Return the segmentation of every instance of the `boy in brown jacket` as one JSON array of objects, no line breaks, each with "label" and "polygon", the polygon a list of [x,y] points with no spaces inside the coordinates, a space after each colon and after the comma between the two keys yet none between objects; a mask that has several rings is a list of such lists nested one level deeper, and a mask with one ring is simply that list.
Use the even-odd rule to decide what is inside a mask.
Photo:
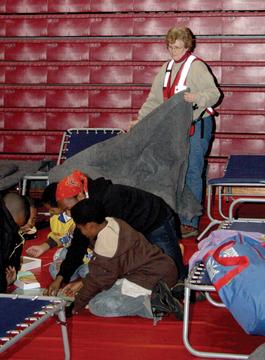
[{"label": "boy in brown jacket", "polygon": [[85,199],[76,204],[71,210],[72,217],[82,234],[89,238],[95,255],[90,261],[89,272],[75,298],[73,313],[77,313],[88,304],[90,312],[95,315],[108,317],[121,316],[132,316],[136,315],[148,318],[153,318],[153,313],[151,307],[150,296],[153,288],[161,279],[171,288],[177,281],[177,269],[172,259],[166,255],[157,247],[149,243],[143,235],[135,230],[123,220],[109,217],[105,218],[104,210],[100,204],[89,199]]}]

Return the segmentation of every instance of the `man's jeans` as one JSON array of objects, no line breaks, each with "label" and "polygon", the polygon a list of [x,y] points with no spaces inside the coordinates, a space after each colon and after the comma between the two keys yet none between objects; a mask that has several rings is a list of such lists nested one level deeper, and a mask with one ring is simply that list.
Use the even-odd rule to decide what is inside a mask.
[{"label": "man's jeans", "polygon": [[[189,187],[191,191],[196,198],[200,203],[202,202],[203,182],[204,179],[202,178],[204,169],[205,159],[204,158],[208,150],[212,135],[213,127],[213,118],[210,116],[203,119],[203,137],[201,137],[201,133],[202,121],[197,121],[195,127],[195,131],[194,135],[190,137],[190,147],[189,160],[186,178],[186,183]],[[182,224],[189,225],[198,229],[199,217],[195,217],[190,221],[183,218],[180,219]]]},{"label": "man's jeans", "polygon": [[186,276],[186,268],[183,263],[183,259],[178,239],[178,231],[175,217],[171,211],[168,211],[168,215],[165,221],[161,225],[161,226],[157,228],[150,233],[145,236],[152,244],[156,245],[162,249],[164,253],[173,258],[178,270],[179,278],[182,278]]},{"label": "man's jeans", "polygon": [[91,313],[97,316],[108,317],[133,316],[138,316],[146,318],[153,318],[150,301],[150,295],[143,295],[136,297],[132,297],[121,293],[122,282],[117,283],[119,284],[115,283],[109,290],[104,290],[96,295],[95,297],[90,300],[88,305]]}]

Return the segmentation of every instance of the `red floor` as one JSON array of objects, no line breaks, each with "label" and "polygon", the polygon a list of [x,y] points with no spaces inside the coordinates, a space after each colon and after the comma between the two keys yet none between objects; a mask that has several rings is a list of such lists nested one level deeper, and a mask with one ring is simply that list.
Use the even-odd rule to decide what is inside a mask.
[{"label": "red floor", "polygon": [[[176,321],[173,315],[163,319],[155,327],[150,320],[138,318],[100,318],[90,315],[86,310],[83,313],[70,319],[68,323],[72,359],[114,360],[118,359],[129,360],[151,360],[158,359],[169,360],[178,359],[185,360],[198,358],[191,355],[183,345],[182,336],[182,322]],[[190,341],[197,349],[205,351],[218,351],[250,353],[259,345],[264,342],[264,337],[249,336],[237,325],[230,314],[224,309],[217,309],[204,300],[195,304],[191,309],[193,318]],[[15,345],[3,355],[0,359],[43,359],[58,360],[64,358],[60,326],[52,319]],[[35,272],[44,288],[50,281],[47,264],[50,262],[54,251],[50,251],[43,256],[41,272]],[[187,260],[196,249],[195,239],[188,239],[183,242],[185,247],[185,259]],[[40,243],[46,238],[47,230],[40,230],[38,239],[26,242],[25,249],[31,245]],[[206,221],[205,216],[202,222],[204,228]]]}]

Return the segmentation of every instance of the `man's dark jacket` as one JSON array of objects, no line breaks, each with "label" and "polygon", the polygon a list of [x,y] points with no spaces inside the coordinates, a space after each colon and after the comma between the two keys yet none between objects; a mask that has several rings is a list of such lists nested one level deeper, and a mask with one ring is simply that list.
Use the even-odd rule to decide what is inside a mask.
[{"label": "man's dark jacket", "polygon": [[[177,214],[167,205],[163,199],[153,194],[147,192],[143,190],[124,185],[114,184],[110,181],[101,177],[94,180],[88,178],[88,190],[90,199],[100,202],[103,206],[105,211],[105,215],[111,217],[119,218],[125,221],[136,230],[142,233],[148,239],[151,232],[161,226],[166,219],[168,215],[172,214],[178,222]],[[82,235],[78,229],[76,229],[73,236],[72,243],[68,250],[66,258],[61,265],[59,275],[63,277],[65,282],[69,282],[70,278],[74,272],[82,263],[83,258],[89,245],[89,240]]]},{"label": "man's dark jacket", "polygon": [[20,268],[20,260],[22,252],[23,245],[23,241],[22,237],[18,234],[19,228],[15,222],[11,214],[10,214],[3,201],[0,197],[0,293],[6,292],[7,285],[5,271],[8,266],[14,266],[17,272]]}]

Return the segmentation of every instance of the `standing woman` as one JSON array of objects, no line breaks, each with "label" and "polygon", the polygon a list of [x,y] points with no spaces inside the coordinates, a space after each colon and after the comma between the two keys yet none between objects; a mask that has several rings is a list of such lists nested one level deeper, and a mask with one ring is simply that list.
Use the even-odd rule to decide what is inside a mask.
[{"label": "standing woman", "polygon": [[[149,94],[146,101],[142,106],[138,114],[138,119],[131,124],[132,126],[172,96],[180,91],[184,91],[184,100],[193,104],[193,119],[194,123],[191,130],[189,161],[186,177],[186,183],[199,202],[202,202],[202,198],[203,182],[202,177],[204,166],[204,157],[208,150],[212,135],[213,125],[213,111],[211,107],[218,102],[220,94],[213,77],[207,66],[203,61],[191,53],[195,44],[193,32],[187,27],[178,28],[174,27],[168,31],[166,38],[166,45],[172,59],[168,62],[164,63],[154,80]],[[199,218],[195,217],[190,220],[180,217],[182,236],[184,238],[198,235],[198,228]],[[189,89],[189,91],[184,90]]]}]

